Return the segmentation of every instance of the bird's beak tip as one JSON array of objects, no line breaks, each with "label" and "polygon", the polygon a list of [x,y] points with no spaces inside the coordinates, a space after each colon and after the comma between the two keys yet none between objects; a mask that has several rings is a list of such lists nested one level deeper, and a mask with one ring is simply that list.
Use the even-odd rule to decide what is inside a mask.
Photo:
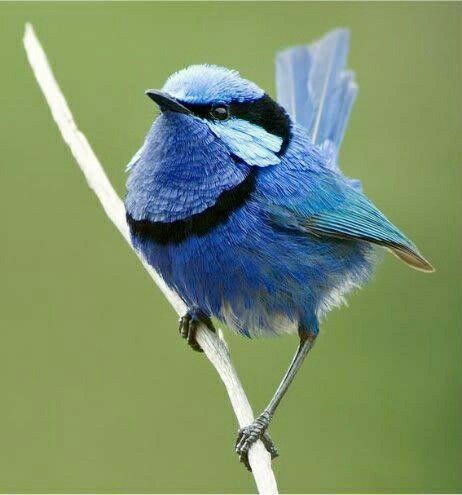
[{"label": "bird's beak tip", "polygon": [[159,91],[155,89],[148,89],[146,90],[145,90],[144,94],[150,98],[153,99],[160,94],[160,91]]},{"label": "bird's beak tip", "polygon": [[154,89],[149,89],[145,91],[145,94],[155,102],[159,107],[162,112],[167,110],[179,113],[188,114],[192,112],[173,97],[166,93],[162,91]]}]

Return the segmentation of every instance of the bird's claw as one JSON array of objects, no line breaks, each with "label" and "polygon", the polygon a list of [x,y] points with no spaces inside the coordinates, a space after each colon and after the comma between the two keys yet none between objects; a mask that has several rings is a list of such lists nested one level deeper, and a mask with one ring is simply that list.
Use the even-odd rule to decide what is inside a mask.
[{"label": "bird's claw", "polygon": [[186,314],[179,319],[179,332],[181,337],[185,339],[190,347],[197,352],[204,352],[196,340],[196,334],[199,324],[202,323],[206,325],[211,331],[215,332],[215,329],[211,320],[204,312],[197,308],[191,308]]},{"label": "bird's claw", "polygon": [[248,453],[252,444],[258,440],[262,441],[265,447],[270,454],[272,459],[275,459],[279,454],[271,438],[266,430],[267,430],[269,424],[270,418],[269,414],[264,413],[256,419],[253,423],[239,430],[235,446],[235,450],[238,455],[240,460],[250,472],[251,470],[248,457]]},{"label": "bird's claw", "polygon": [[278,457],[279,453],[277,449],[268,432],[264,432],[261,438],[262,441],[266,449],[270,454],[272,460]]}]

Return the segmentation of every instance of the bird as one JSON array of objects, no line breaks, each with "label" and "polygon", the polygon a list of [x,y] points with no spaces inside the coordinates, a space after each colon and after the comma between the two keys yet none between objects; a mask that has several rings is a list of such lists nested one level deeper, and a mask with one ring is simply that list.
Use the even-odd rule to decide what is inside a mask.
[{"label": "bird", "polygon": [[194,350],[202,351],[195,337],[200,322],[215,332],[213,318],[248,338],[293,334],[298,335],[298,345],[294,356],[274,395],[260,415],[250,424],[238,431],[235,449],[240,459],[249,469],[248,452],[254,442],[261,439],[273,459],[279,454],[267,430],[278,406],[317,338],[321,321],[332,308],[341,304],[349,293],[369,281],[385,248],[413,268],[426,272],[433,272],[433,267],[410,240],[379,211],[363,192],[360,181],[345,176],[339,167],[339,151],[358,90],[354,73],[346,67],[350,35],[349,30],[338,27],[311,44],[291,47],[276,54],[276,99],[235,70],[208,64],[192,65],[172,74],[160,90],[147,90],[146,95],[155,102],[160,110],[147,134],[143,144],[127,166],[128,174],[125,201],[126,215],[133,246],[183,300],[189,310],[179,320],[179,332]]}]

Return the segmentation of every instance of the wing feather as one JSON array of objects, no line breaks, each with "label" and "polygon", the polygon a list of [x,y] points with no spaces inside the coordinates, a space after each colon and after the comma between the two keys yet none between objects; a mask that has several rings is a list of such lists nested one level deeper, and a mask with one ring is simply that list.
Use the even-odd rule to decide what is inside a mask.
[{"label": "wing feather", "polygon": [[434,271],[433,267],[422,255],[414,244],[375,207],[360,191],[350,186],[344,187],[340,190],[335,182],[325,181],[322,188],[317,190],[318,195],[323,195],[332,199],[328,201],[322,197],[298,198],[294,201],[288,201],[283,206],[279,205],[279,210],[275,217],[286,226],[295,227],[304,232],[318,237],[366,241],[387,248],[398,257],[414,268],[429,272]]}]

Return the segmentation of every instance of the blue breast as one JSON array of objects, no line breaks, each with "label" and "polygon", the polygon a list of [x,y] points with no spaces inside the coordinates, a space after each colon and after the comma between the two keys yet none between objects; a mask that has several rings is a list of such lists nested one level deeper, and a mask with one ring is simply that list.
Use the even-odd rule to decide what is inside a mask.
[{"label": "blue breast", "polygon": [[[220,149],[220,142],[207,135],[200,138],[210,140],[208,148],[187,146],[188,153],[168,141],[169,135],[158,135],[159,141],[152,144],[143,164],[136,166],[130,179],[126,204],[135,247],[143,253],[147,260],[181,296],[187,304],[198,306],[247,336],[278,334],[296,329],[299,322],[313,330],[317,330],[317,322],[332,305],[338,304],[347,292],[364,281],[371,273],[374,261],[373,249],[368,243],[335,239],[326,240],[275,224],[270,217],[273,203],[302,194],[312,195],[314,202],[321,201],[315,192],[322,175],[336,173],[324,167],[321,153],[310,146],[302,132],[295,129],[292,140],[279,165],[262,169],[251,169]],[[200,223],[230,189],[229,198],[221,206],[219,220]],[[143,198],[138,198],[138,188],[142,189]],[[245,194],[234,194],[241,187]],[[190,186],[185,186],[186,177]]]},{"label": "blue breast", "polygon": [[184,219],[201,212],[214,205],[220,194],[239,185],[249,175],[250,167],[243,162],[234,160],[227,148],[210,130],[207,125],[194,118],[177,113],[167,112],[156,119],[149,133],[137,161],[133,166],[127,184],[127,194],[125,200],[126,209],[134,219],[155,222],[171,222]]}]

